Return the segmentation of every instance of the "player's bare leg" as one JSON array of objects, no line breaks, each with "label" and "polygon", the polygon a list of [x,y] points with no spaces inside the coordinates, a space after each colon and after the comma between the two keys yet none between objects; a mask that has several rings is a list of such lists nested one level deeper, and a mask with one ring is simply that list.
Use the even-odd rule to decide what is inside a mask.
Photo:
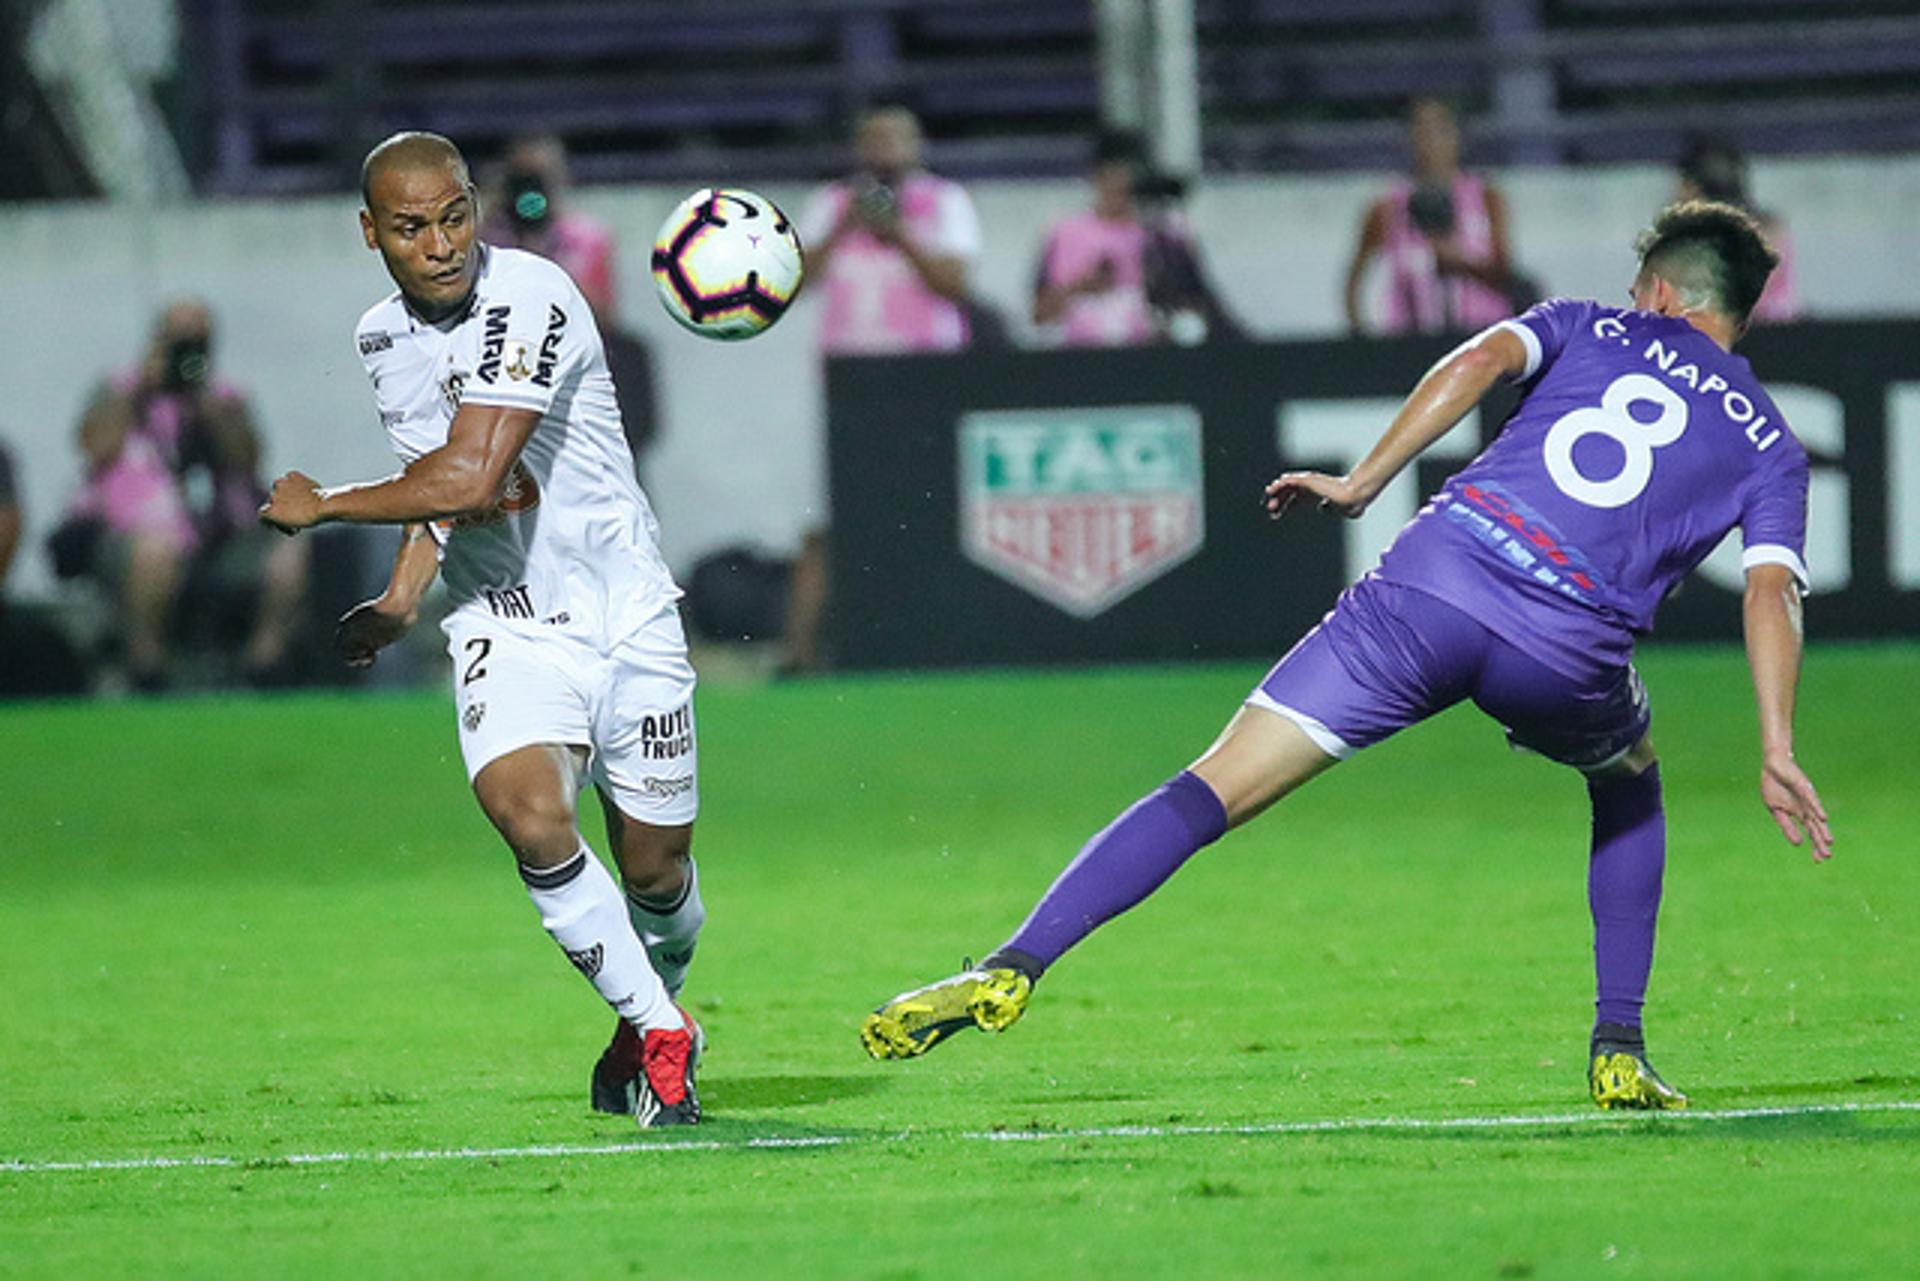
[{"label": "player's bare leg", "polygon": [[1189,767],[1189,772],[1206,782],[1225,807],[1229,829],[1245,823],[1337,762],[1318,746],[1291,719],[1255,706],[1242,706],[1210,749]]},{"label": "player's bare leg", "polygon": [[1093,838],[1048,890],[1018,931],[976,968],[892,998],[862,1022],[862,1045],[875,1058],[914,1058],[967,1026],[998,1032],[1023,1014],[1035,982],[1055,960],[1099,925],[1146,899],[1196,852],[1235,825],[1248,820],[1336,762],[1290,720],[1262,708],[1242,706],[1213,745],[1192,766],[1137,803]]},{"label": "player's bare leg", "polygon": [[[683,987],[706,913],[699,893],[697,868],[690,855],[693,824],[661,826],[634,819],[602,792],[601,799],[610,846],[620,869],[629,919],[670,996],[677,998]],[[643,1064],[643,1042],[626,1020],[617,1020],[612,1039],[592,1069],[590,1094],[593,1107],[604,1112],[629,1112]],[[697,1020],[682,1010],[694,1040],[687,1071],[690,1078],[705,1047],[704,1032]]]},{"label": "player's bare leg", "polygon": [[1649,739],[1642,737],[1622,758],[1587,774],[1593,821],[1588,889],[1593,922],[1597,994],[1595,1023],[1588,1054],[1590,1094],[1601,1108],[1670,1109],[1687,1107],[1686,1096],[1663,1081],[1648,1061],[1640,1015],[1651,965],[1665,857],[1665,825],[1657,757]]},{"label": "player's bare leg", "polygon": [[691,856],[693,824],[663,826],[645,822],[624,813],[610,798],[601,796],[609,843],[620,871],[631,920],[656,970],[672,995],[680,994],[706,913],[699,892],[697,867]]},{"label": "player's bare leg", "polygon": [[581,839],[576,822],[577,790],[585,753],[580,749],[544,743],[511,751],[487,764],[473,780],[481,805],[519,860],[521,876],[550,936],[633,1032],[640,1045],[641,1070],[635,1073],[630,1108],[643,1126],[694,1123],[700,1114],[691,1083],[694,1033],[653,968],[627,916],[624,896],[606,868]]}]

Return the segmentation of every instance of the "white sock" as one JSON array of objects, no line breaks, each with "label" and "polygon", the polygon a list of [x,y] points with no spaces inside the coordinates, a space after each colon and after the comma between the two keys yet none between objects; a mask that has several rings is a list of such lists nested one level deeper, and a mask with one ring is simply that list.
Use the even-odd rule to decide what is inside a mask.
[{"label": "white sock", "polygon": [[566,955],[618,1014],[639,1030],[672,1030],[686,1025],[622,910],[622,894],[607,869],[584,844],[572,859],[552,869],[533,869],[521,864],[520,873],[544,926]]},{"label": "white sock", "polygon": [[668,992],[677,997],[684,984],[686,976],[706,914],[699,891],[697,864],[689,857],[685,885],[672,904],[651,904],[640,901],[630,890],[627,895],[628,918]]}]

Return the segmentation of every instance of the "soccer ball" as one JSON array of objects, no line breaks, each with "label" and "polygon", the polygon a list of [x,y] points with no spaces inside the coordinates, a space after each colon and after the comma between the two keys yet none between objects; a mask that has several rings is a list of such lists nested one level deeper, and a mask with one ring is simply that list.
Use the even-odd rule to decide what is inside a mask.
[{"label": "soccer ball", "polygon": [[800,286],[803,270],[800,243],[790,221],[770,200],[749,191],[734,189],[702,189],[681,202],[664,222],[656,239],[651,260],[655,283],[665,310],[684,327],[704,337],[725,340],[747,339],[766,330],[785,312]]}]

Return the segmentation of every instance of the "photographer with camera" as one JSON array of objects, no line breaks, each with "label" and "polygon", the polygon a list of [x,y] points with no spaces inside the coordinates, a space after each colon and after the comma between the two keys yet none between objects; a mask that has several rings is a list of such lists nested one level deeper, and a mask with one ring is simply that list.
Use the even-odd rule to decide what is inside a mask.
[{"label": "photographer with camera", "polygon": [[245,398],[238,389],[213,377],[213,320],[203,303],[182,300],[163,309],[143,363],[112,378],[94,395],[77,433],[87,472],[83,486],[49,544],[60,577],[92,577],[116,601],[121,654],[127,677],[137,690],[154,691],[171,684],[169,634],[176,599],[190,579],[215,601],[240,596],[256,597],[242,659],[244,676],[255,683],[281,679],[307,579],[306,546],[263,533],[255,514],[267,491],[259,478],[260,446]]},{"label": "photographer with camera", "polygon": [[1056,327],[1060,342],[1070,346],[1120,346],[1170,342],[1190,346],[1207,340],[1242,336],[1243,331],[1218,298],[1202,266],[1199,251],[1180,206],[1187,192],[1183,179],[1150,168],[1144,137],[1131,130],[1108,130],[1096,138],[1092,172],[1093,206],[1056,221],[1047,232],[1035,281],[1032,314],[1035,325]]},{"label": "photographer with camera", "polygon": [[[917,117],[903,105],[884,105],[865,111],[854,130],[855,167],[851,175],[823,186],[812,195],[796,220],[808,278],[803,297],[817,298],[819,346],[823,357],[957,351],[974,339],[973,316],[982,314],[971,294],[971,270],[981,251],[981,229],[973,201],[959,184],[924,168],[922,131]],[[780,668],[786,674],[812,673],[825,665],[817,638],[830,587],[824,521],[805,534],[792,567]],[[824,518],[826,502],[822,493],[811,508]]]},{"label": "photographer with camera", "polygon": [[557,262],[575,282],[593,310],[603,330],[616,317],[615,238],[605,223],[569,205],[570,173],[564,144],[556,135],[544,134],[519,136],[509,143],[500,164],[488,175],[484,185],[482,240],[493,245],[527,250]]},{"label": "photographer with camera", "polygon": [[809,294],[821,296],[820,341],[824,355],[852,355],[956,350],[967,345],[970,335],[965,309],[970,293],[970,272],[981,250],[980,222],[972,202],[960,185],[923,168],[921,128],[915,115],[903,106],[884,106],[866,112],[854,135],[855,173],[820,189],[807,203],[797,223],[805,254]]},{"label": "photographer with camera", "polygon": [[1361,305],[1362,284],[1374,257],[1384,257],[1389,274],[1384,314],[1371,330],[1384,334],[1471,332],[1508,317],[1532,300],[1515,307],[1514,290],[1531,288],[1511,270],[1505,201],[1491,183],[1460,168],[1461,134],[1452,108],[1439,98],[1415,98],[1408,111],[1408,133],[1414,171],[1369,207],[1346,279],[1345,308],[1350,330],[1356,335],[1368,329]]},{"label": "photographer with camera", "polygon": [[484,177],[480,239],[491,245],[524,249],[554,261],[572,278],[594,313],[622,410],[622,424],[638,469],[657,436],[659,424],[654,363],[648,344],[621,323],[617,308],[615,235],[605,223],[571,206],[571,176],[563,140],[552,134],[521,135],[510,142],[500,162]]}]

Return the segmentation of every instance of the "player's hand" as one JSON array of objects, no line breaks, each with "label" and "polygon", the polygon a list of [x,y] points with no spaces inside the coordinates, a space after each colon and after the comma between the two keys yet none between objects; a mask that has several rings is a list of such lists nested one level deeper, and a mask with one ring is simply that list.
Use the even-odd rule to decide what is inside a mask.
[{"label": "player's hand", "polygon": [[349,667],[363,668],[373,664],[379,650],[397,640],[407,632],[415,620],[414,613],[397,611],[386,605],[382,597],[359,603],[340,618],[333,641],[336,650]]},{"label": "player's hand", "polygon": [[1265,490],[1264,502],[1271,519],[1279,519],[1296,500],[1304,495],[1317,498],[1321,508],[1332,510],[1350,519],[1359,517],[1371,502],[1375,494],[1348,476],[1333,476],[1316,472],[1301,471],[1285,473],[1268,484]]},{"label": "player's hand", "polygon": [[1832,835],[1825,810],[1811,781],[1789,754],[1774,754],[1764,758],[1760,786],[1762,799],[1786,839],[1795,846],[1808,842],[1815,862],[1823,861],[1832,856]]},{"label": "player's hand", "polygon": [[289,535],[319,523],[324,512],[320,487],[314,479],[298,471],[290,471],[274,482],[267,502],[260,507],[259,516],[263,522]]}]

